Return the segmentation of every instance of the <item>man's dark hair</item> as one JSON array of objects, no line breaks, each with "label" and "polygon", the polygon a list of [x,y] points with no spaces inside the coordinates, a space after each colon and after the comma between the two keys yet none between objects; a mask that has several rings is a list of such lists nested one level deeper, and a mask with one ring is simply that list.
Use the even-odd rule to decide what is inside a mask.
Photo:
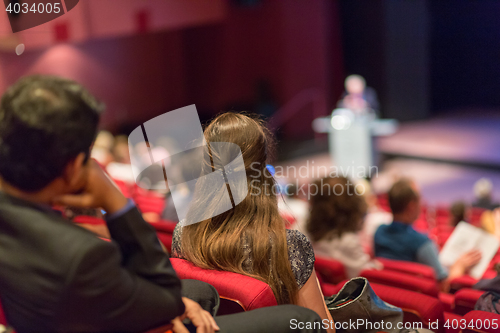
[{"label": "man's dark hair", "polygon": [[74,81],[51,76],[37,75],[23,78],[17,82],[6,91],[0,102],[0,175],[5,182],[21,190],[32,192],[41,190],[62,174],[67,164],[82,152],[86,153],[88,158],[91,144],[95,138],[100,114],[104,107],[84,88]]},{"label": "man's dark hair", "polygon": [[403,213],[409,203],[419,198],[419,194],[414,190],[412,180],[408,179],[401,179],[393,184],[388,194],[388,199],[390,208],[393,214]]}]

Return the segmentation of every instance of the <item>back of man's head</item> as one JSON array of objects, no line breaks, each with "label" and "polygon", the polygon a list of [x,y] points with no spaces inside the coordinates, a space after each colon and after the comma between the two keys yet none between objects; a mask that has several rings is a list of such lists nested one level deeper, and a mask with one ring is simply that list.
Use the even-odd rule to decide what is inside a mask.
[{"label": "back of man's head", "polygon": [[21,79],[7,90],[0,101],[0,175],[5,182],[23,191],[34,192],[41,190],[62,174],[67,164],[81,153],[89,154],[89,149],[95,137],[99,120],[99,115],[103,107],[89,92],[76,82],[56,77],[38,75]]},{"label": "back of man's head", "polygon": [[389,191],[388,196],[389,205],[393,214],[400,214],[405,212],[407,208],[410,203],[419,199],[419,195],[415,188],[414,182],[411,179],[403,178],[394,183]]}]

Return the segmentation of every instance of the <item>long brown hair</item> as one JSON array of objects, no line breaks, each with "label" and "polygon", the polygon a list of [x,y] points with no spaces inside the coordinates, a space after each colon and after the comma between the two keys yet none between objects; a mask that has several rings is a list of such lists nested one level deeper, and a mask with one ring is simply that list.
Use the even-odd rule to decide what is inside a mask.
[{"label": "long brown hair", "polygon": [[277,199],[274,189],[275,181],[265,166],[273,144],[271,135],[261,120],[243,114],[225,113],[216,117],[204,131],[207,144],[214,142],[230,142],[238,145],[241,150],[247,178],[248,194],[242,202],[226,212],[201,222],[185,226],[182,231],[181,250],[184,257],[199,267],[235,272],[256,278],[268,284],[272,289],[279,304],[295,303],[298,287],[289,262],[285,223],[278,210]]},{"label": "long brown hair", "polygon": [[310,201],[310,216],[306,228],[312,242],[316,242],[325,239],[331,239],[337,237],[341,237],[344,233],[361,231],[363,218],[367,210],[367,205],[364,198],[361,193],[356,192],[355,185],[348,179],[344,177],[325,177],[314,182],[316,195],[312,195]]}]

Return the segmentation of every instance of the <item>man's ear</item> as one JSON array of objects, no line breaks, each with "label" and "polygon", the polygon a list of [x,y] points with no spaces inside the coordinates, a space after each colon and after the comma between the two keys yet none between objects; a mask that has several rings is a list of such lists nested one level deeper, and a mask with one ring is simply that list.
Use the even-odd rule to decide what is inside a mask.
[{"label": "man's ear", "polygon": [[85,173],[85,169],[86,163],[84,163],[86,159],[86,153],[81,152],[73,160],[68,163],[64,171],[63,178],[65,182],[69,187],[74,188],[83,186],[84,177]]}]

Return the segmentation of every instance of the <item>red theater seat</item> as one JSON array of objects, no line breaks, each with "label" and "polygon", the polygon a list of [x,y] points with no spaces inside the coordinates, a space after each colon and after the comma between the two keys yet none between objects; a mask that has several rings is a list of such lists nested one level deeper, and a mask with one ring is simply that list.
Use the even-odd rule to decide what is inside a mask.
[{"label": "red theater seat", "polygon": [[105,225],[106,223],[103,219],[95,217],[83,215],[78,215],[80,216],[76,216],[73,220],[74,223],[84,224],[97,225]]},{"label": "red theater seat", "polygon": [[455,296],[456,295],[447,293],[441,292],[440,292],[438,297],[440,301],[443,305],[444,311],[449,312],[453,312],[454,304],[455,300]]},{"label": "red theater seat", "polygon": [[171,261],[174,268],[178,275],[182,279],[193,279],[203,281],[208,283],[215,287],[219,294],[221,299],[221,304],[218,314],[221,315],[253,310],[258,308],[277,305],[277,302],[270,286],[263,282],[247,276],[235,273],[215,270],[203,269],[195,266],[187,260],[173,258]]},{"label": "red theater seat", "polygon": [[7,322],[2,306],[0,301],[0,325],[8,326]]},{"label": "red theater seat", "polygon": [[[454,322],[459,323],[463,318],[463,317],[454,313],[446,312],[444,314],[444,322],[440,324],[442,325],[445,330],[446,333],[460,333],[461,329],[457,326],[456,325],[454,329],[453,327],[454,326],[450,324]],[[443,326],[447,323],[450,325],[445,325],[448,327]]]},{"label": "red theater seat", "polygon": [[470,289],[479,281],[468,275],[465,275],[454,279],[450,282],[450,286],[451,292],[455,292],[458,290],[466,288]]},{"label": "red theater seat", "polygon": [[327,283],[336,284],[348,278],[346,274],[345,269],[342,263],[336,260],[329,258],[316,257],[314,266],[317,274],[322,280]]},{"label": "red theater seat", "polygon": [[471,289],[461,289],[456,292],[455,296],[454,307],[454,311],[456,314],[463,315],[473,310],[478,300],[485,292],[483,291]]},{"label": "red theater seat", "polygon": [[132,197],[132,187],[124,181],[113,179],[114,182],[118,187],[122,193],[125,197],[130,198]]},{"label": "red theater seat", "polygon": [[434,281],[436,280],[435,273],[433,268],[422,264],[404,261],[388,259],[384,258],[375,258],[378,260],[384,265],[384,270],[396,271],[416,276],[429,279]]},{"label": "red theater seat", "polygon": [[376,283],[394,287],[412,291],[428,295],[437,298],[439,291],[437,282],[424,278],[422,278],[399,272],[387,270],[363,270],[360,275],[368,279],[372,283]]},{"label": "red theater seat", "polygon": [[160,241],[167,249],[170,254],[171,252],[172,243],[173,237],[173,232],[175,228],[176,224],[175,222],[166,221],[163,221],[159,222],[149,223],[155,228],[157,235],[157,236]]},{"label": "red theater seat", "polygon": [[466,333],[475,332],[498,333],[500,330],[500,315],[488,312],[480,311],[472,311],[464,315],[465,323],[470,326],[475,328],[470,328],[462,329],[461,332]]},{"label": "red theater seat", "polygon": [[135,201],[137,206],[143,214],[144,213],[154,213],[160,215],[161,215],[164,209],[165,205],[164,199],[163,198],[152,195],[148,196],[138,196],[134,197],[134,201]]}]

